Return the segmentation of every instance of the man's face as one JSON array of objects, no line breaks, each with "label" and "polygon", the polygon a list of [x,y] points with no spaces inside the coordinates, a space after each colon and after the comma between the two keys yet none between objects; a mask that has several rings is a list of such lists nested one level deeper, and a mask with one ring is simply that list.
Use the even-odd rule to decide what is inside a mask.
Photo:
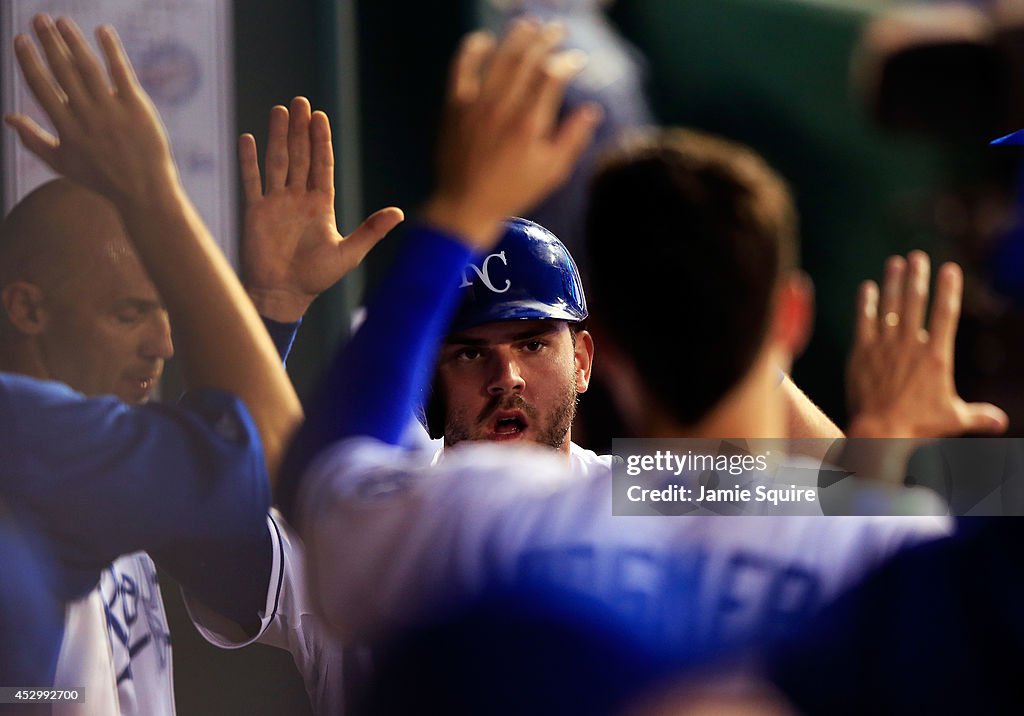
[{"label": "man's face", "polygon": [[577,394],[587,389],[593,348],[592,340],[585,331],[578,333],[575,345],[567,323],[553,320],[530,320],[491,323],[453,334],[446,339],[438,367],[438,384],[445,406],[445,444],[453,445],[464,440],[530,441],[564,450],[568,449],[570,428],[575,412]]},{"label": "man's face", "polygon": [[150,398],[163,371],[164,361],[173,355],[168,316],[153,285],[125,240],[111,240],[92,253],[87,270],[83,270],[66,286],[58,287],[44,296],[44,303],[48,318],[45,330],[39,337],[45,367],[49,378],[60,381],[89,396],[112,394],[131,404],[143,403]]}]

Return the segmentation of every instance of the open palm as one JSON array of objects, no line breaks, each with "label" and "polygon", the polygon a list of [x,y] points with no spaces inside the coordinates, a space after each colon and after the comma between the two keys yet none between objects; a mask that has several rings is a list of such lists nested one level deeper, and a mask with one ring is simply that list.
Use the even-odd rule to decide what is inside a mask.
[{"label": "open palm", "polygon": [[299,319],[315,298],[359,264],[373,246],[404,218],[400,209],[389,207],[374,213],[346,238],[338,230],[335,217],[334,163],[329,120],[323,112],[312,112],[307,98],[295,97],[289,109],[278,105],[271,110],[265,162],[265,187],[262,182],[254,137],[250,134],[241,135],[239,146],[239,159],[246,204],[242,253],[243,278],[248,292],[262,315],[283,322],[293,322]]}]

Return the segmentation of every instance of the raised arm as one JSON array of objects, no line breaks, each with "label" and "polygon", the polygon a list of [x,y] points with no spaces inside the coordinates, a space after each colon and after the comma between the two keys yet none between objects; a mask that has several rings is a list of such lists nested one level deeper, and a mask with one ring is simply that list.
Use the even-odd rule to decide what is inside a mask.
[{"label": "raised arm", "polygon": [[288,108],[278,105],[271,109],[265,160],[265,185],[261,175],[255,138],[250,134],[243,134],[239,141],[239,162],[246,204],[241,259],[244,285],[261,316],[282,323],[294,323],[300,320],[314,299],[356,267],[373,247],[405,217],[397,207],[388,207],[375,212],[347,237],[339,234],[335,216],[334,160],[330,124],[326,114],[320,111],[313,112],[306,97],[295,97]]},{"label": "raised arm", "polygon": [[59,173],[108,197],[117,208],[136,250],[162,296],[173,323],[185,380],[190,388],[221,388],[239,396],[249,409],[261,438],[270,475],[275,474],[285,443],[301,415],[300,405],[256,312],[181,186],[163,127],[151,101],[139,83],[116,34],[110,26],[98,28],[96,35],[107,64],[106,72],[73,21],[40,15],[32,23],[46,59],[45,64],[31,38],[21,34],[14,40],[17,58],[27,83],[57,132],[55,138],[23,114],[5,116],[26,147]]}]

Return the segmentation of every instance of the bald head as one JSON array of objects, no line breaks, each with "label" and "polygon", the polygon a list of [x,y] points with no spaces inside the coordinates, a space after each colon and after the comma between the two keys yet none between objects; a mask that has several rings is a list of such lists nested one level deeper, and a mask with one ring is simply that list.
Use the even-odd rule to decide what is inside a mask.
[{"label": "bald head", "polygon": [[128,256],[133,253],[118,213],[108,200],[63,178],[59,178],[41,185],[20,201],[7,216],[0,227],[0,287],[21,279],[51,290],[65,287],[73,290],[76,277],[85,277],[96,262]]},{"label": "bald head", "polygon": [[169,325],[159,297],[131,246],[118,213],[108,200],[63,178],[42,185],[18,203],[0,226],[0,293],[4,302],[0,327],[0,365],[2,369],[60,381],[88,395],[114,394],[132,403],[147,399],[162,372],[164,360],[172,355]]}]

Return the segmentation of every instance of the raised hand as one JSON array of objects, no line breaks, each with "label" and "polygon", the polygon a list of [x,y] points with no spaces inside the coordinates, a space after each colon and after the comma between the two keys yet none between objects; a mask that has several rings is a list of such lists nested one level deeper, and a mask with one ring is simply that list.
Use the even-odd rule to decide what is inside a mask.
[{"label": "raised hand", "polygon": [[1008,418],[1002,410],[988,403],[966,403],[957,393],[953,377],[955,337],[960,314],[963,285],[962,271],[956,263],[946,263],[940,268],[928,328],[924,327],[928,300],[930,267],[928,255],[915,250],[905,259],[897,255],[888,259],[881,295],[873,280],[862,284],[858,299],[855,341],[847,371],[847,389],[852,418],[848,434],[852,437],[938,438],[968,433],[1000,434],[1007,428]]},{"label": "raised hand", "polygon": [[429,223],[456,233],[478,248],[487,248],[498,240],[499,222],[506,216],[524,212],[567,179],[577,158],[589,142],[602,115],[596,105],[583,105],[560,123],[557,119],[567,84],[583,68],[583,55],[577,51],[556,52],[565,30],[559,25],[544,25],[529,19],[515,21],[500,44],[487,33],[471,33],[464,41],[452,66],[439,150],[437,190],[424,209],[424,217]]},{"label": "raised hand", "polygon": [[265,156],[265,188],[261,181],[255,139],[251,134],[242,134],[239,143],[239,160],[246,204],[241,260],[244,284],[261,315],[282,322],[296,322],[316,297],[352,270],[378,242],[405,217],[399,208],[389,207],[374,213],[346,238],[339,233],[335,217],[334,161],[329,120],[322,111],[312,112],[306,97],[295,97],[288,108],[276,105],[270,112],[268,140]]},{"label": "raised hand", "polygon": [[24,145],[57,172],[108,197],[116,203],[151,200],[177,185],[177,177],[165,131],[149,98],[139,84],[116,33],[111,26],[97,28],[96,35],[107,64],[107,73],[73,21],[62,17],[55,23],[48,15],[37,15],[32,22],[49,68],[43,63],[36,46],[27,35],[18,35],[14,42],[17,59],[29,88],[50,120],[57,133],[56,138],[24,114],[5,115],[5,121],[16,130]]}]

